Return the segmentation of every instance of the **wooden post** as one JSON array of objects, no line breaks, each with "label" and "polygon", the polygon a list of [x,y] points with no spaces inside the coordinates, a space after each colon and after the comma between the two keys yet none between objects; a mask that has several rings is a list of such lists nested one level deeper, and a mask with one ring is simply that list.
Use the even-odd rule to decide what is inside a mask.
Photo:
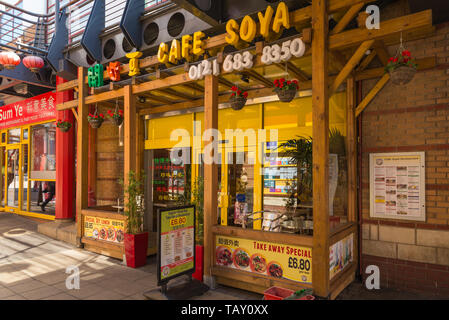
[{"label": "wooden post", "polygon": [[135,97],[132,92],[132,85],[128,85],[124,87],[124,182],[126,186],[128,183],[128,175],[131,170],[136,172],[136,154],[137,150],[136,131],[136,108]]},{"label": "wooden post", "polygon": [[328,297],[329,293],[329,174],[329,103],[328,80],[328,27],[327,0],[314,0],[312,3],[312,26],[313,30],[312,51],[312,88],[313,120],[313,217],[314,223],[312,260],[312,281],[315,294],[322,297]]},{"label": "wooden post", "polygon": [[348,177],[348,222],[356,222],[357,218],[357,164],[356,141],[356,128],[355,105],[355,82],[353,77],[347,78],[347,138],[346,136],[347,144],[347,155]]},{"label": "wooden post", "polygon": [[87,87],[84,81],[82,81],[86,75],[86,69],[82,67],[78,67],[78,112],[77,135],[77,168],[76,191],[76,205],[77,227],[77,245],[81,247],[81,239],[83,232],[82,226],[81,211],[88,207],[88,192],[87,188],[88,184],[88,127],[89,125],[87,120],[88,112],[88,107],[85,103],[85,97],[87,93]]},{"label": "wooden post", "polygon": [[[214,162],[208,164],[204,163],[204,279],[206,284],[214,286],[211,269],[213,265],[215,248],[214,238],[212,232],[212,226],[217,223],[218,199],[217,200],[218,182],[218,169],[217,164]],[[209,74],[205,79],[205,91],[204,116],[205,130],[218,128],[218,77]],[[204,146],[205,148],[212,143],[215,143],[218,147],[218,141],[213,141],[212,137],[210,141],[205,141]]]}]

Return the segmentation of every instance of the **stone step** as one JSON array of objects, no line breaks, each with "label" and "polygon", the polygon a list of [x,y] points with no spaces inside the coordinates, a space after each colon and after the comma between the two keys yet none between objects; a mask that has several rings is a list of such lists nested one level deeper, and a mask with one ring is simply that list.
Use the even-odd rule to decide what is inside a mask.
[{"label": "stone step", "polygon": [[54,239],[66,242],[76,246],[76,225],[75,221],[65,222],[53,221],[46,223],[42,223],[37,226],[37,231],[42,234]]}]

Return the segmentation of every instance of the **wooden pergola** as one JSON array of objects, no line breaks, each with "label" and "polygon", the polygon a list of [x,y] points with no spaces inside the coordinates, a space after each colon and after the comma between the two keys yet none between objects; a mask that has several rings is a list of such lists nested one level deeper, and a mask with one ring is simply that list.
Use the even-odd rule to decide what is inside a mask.
[{"label": "wooden pergola", "polygon": [[[204,169],[205,192],[204,197],[204,269],[205,277],[217,276],[225,283],[254,291],[276,284],[293,287],[292,283],[266,279],[222,269],[214,265],[215,244],[214,235],[219,234],[237,236],[260,240],[303,245],[313,249],[313,282],[311,286],[317,296],[333,298],[353,280],[357,266],[356,244],[354,253],[355,261],[332,280],[329,279],[329,247],[351,233],[357,234],[356,153],[356,118],[389,80],[389,75],[384,73],[383,66],[369,68],[376,58],[384,66],[389,57],[387,46],[399,43],[400,33],[408,41],[424,37],[434,32],[430,10],[382,21],[379,29],[358,28],[346,30],[347,25],[355,18],[365,4],[372,2],[368,0],[313,0],[312,5],[290,13],[290,22],[301,34],[304,42],[309,44],[304,57],[291,59],[288,64],[288,72],[299,81],[300,90],[312,89],[313,107],[313,192],[314,206],[313,210],[314,230],[313,237],[256,231],[216,225],[218,172],[216,164],[205,164]],[[77,99],[59,104],[57,110],[72,109],[77,119],[77,170],[76,205],[78,221],[82,212],[93,212],[87,208],[88,150],[88,105],[116,100],[124,100],[124,160],[125,184],[128,171],[140,169],[142,165],[144,116],[172,111],[185,110],[204,106],[205,130],[218,127],[218,105],[228,101],[230,89],[236,82],[246,87],[250,99],[272,95],[272,79],[285,69],[285,65],[262,65],[261,58],[263,43],[256,43],[254,47],[247,48],[255,54],[254,67],[245,73],[250,83],[241,82],[240,75],[222,72],[219,76],[208,75],[203,81],[194,81],[189,78],[184,65],[163,69],[155,55],[140,59],[140,68],[147,73],[89,91],[87,86],[86,68],[78,68],[78,79],[58,85],[57,92],[74,89],[77,93]],[[348,208],[348,224],[330,232],[329,223],[329,167],[329,97],[339,89],[342,84],[346,84],[347,100]],[[357,81],[381,78],[357,106],[355,97],[355,85]],[[227,44],[223,33],[206,40],[205,50],[217,51],[219,60],[223,58],[223,49]],[[420,70],[435,67],[436,57],[426,57],[417,61]],[[329,32],[328,19],[329,14],[341,17],[335,27]],[[130,66],[123,64],[120,73],[126,76]],[[78,223],[78,237],[82,238],[82,223]],[[146,97],[144,104],[138,102],[138,96]],[[110,78],[105,71],[104,79]]]}]

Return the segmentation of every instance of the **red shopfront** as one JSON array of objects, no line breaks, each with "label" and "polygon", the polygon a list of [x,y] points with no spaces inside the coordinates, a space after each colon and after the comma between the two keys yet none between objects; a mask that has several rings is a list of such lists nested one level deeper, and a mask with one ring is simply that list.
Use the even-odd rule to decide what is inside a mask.
[{"label": "red shopfront", "polygon": [[56,93],[50,92],[41,95],[4,106],[0,108],[0,164],[1,168],[0,187],[1,206],[4,211],[32,217],[54,220],[56,209],[56,126]]}]

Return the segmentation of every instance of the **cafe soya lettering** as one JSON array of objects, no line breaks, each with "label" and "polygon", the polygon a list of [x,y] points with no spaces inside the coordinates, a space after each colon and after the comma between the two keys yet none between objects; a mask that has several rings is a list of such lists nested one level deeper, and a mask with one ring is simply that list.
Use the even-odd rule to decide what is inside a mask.
[{"label": "cafe soya lettering", "polygon": [[[282,2],[277,5],[276,11],[269,5],[264,12],[258,12],[258,23],[249,14],[243,18],[240,24],[234,18],[227,21],[225,41],[239,50],[247,47],[259,34],[267,41],[277,40],[281,36],[283,29],[290,29],[290,13],[286,4]],[[205,46],[206,34],[198,30],[192,35],[182,35],[181,40],[175,39],[169,44],[162,42],[159,46],[157,56],[159,62],[168,66],[176,65],[183,60],[187,62],[193,62],[206,54]],[[222,68],[217,58],[211,59],[205,59],[198,64],[189,66],[188,76],[192,80],[199,80],[210,74],[217,76],[221,73],[221,69],[226,73],[250,69],[254,66],[253,55],[250,50],[226,55],[222,63]],[[292,56],[299,57],[303,56],[305,51],[305,45],[302,39],[298,37],[283,42],[265,46],[262,51],[261,62],[266,65],[277,63],[287,62]],[[103,67],[100,63],[88,69],[88,87],[98,87],[103,86]],[[137,51],[125,55],[129,59],[129,77],[140,75],[139,59],[144,53]],[[120,81],[120,62],[110,62],[107,71],[111,81]]]}]

